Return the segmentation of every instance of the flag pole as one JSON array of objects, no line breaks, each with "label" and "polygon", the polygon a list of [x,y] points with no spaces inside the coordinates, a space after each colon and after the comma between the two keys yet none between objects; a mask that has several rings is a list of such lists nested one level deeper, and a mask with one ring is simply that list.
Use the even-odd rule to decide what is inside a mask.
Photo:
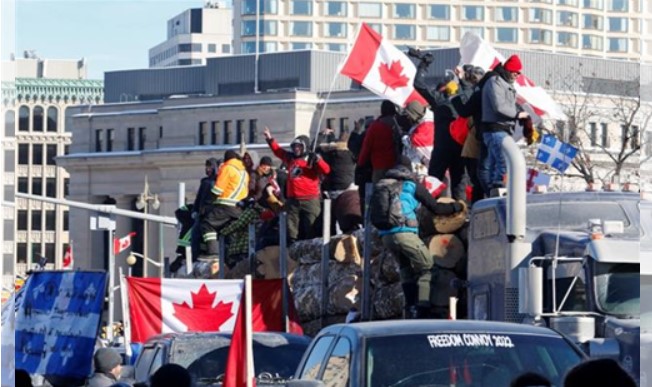
[{"label": "flag pole", "polygon": [[246,357],[246,367],[247,371],[246,384],[247,387],[253,387],[254,380],[255,376],[254,372],[253,353],[252,318],[252,279],[251,275],[245,275],[245,287],[244,291],[245,299],[245,328],[246,350],[245,349]]},{"label": "flag pole", "polygon": [[115,284],[115,263],[114,238],[114,232],[112,228],[108,228],[108,245],[109,255],[108,259],[109,279],[108,312],[107,333],[106,337],[110,345],[113,340],[113,325],[115,302],[114,298]]},{"label": "flag pole", "polygon": [[130,364],[131,358],[133,354],[131,347],[131,329],[130,314],[128,298],[127,285],[126,277],[124,275],[122,266],[119,269],[120,284],[121,302],[123,317],[123,336],[125,351],[125,353]]}]

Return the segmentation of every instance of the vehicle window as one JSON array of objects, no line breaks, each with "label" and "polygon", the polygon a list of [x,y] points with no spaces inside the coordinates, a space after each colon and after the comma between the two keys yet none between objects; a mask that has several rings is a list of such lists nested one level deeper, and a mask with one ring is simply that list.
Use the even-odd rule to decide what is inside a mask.
[{"label": "vehicle window", "polygon": [[435,334],[405,335],[370,338],[366,347],[366,357],[367,379],[364,384],[369,387],[434,385],[441,386],[455,385],[492,387],[510,385],[511,381],[525,372],[536,372],[550,380],[553,385],[563,385],[563,375],[573,366],[581,361],[582,357],[570,344],[560,337],[515,334],[471,333],[453,333],[439,332]]},{"label": "vehicle window", "polygon": [[149,372],[150,368],[155,352],[156,348],[153,346],[148,346],[143,349],[139,357],[135,367],[135,377],[138,382],[147,381],[149,377]]},{"label": "vehicle window", "polygon": [[154,353],[152,364],[149,370],[149,375],[151,375],[155,373],[163,364],[163,350],[160,346],[156,348],[156,350],[155,355]]},{"label": "vehicle window", "polygon": [[652,331],[652,276],[648,275],[641,275],[640,282],[640,292],[644,295],[641,299],[640,310],[641,326],[641,330],[647,333]]},{"label": "vehicle window", "polygon": [[596,263],[596,277],[595,282],[598,306],[600,310],[606,313],[614,315],[636,316],[640,316],[640,265],[627,263]]},{"label": "vehicle window", "polygon": [[[529,229],[537,229],[552,228],[560,226],[563,229],[586,229],[589,218],[594,218],[606,221],[622,221],[625,228],[629,227],[631,223],[620,203],[614,202],[608,202],[588,201],[584,202],[576,201],[569,202],[531,203],[527,205],[527,220]],[[558,208],[561,204],[561,210]]]},{"label": "vehicle window", "polygon": [[351,355],[351,344],[347,338],[341,337],[336,344],[332,352],[329,356],[322,379],[327,387],[344,387],[348,386]]},{"label": "vehicle window", "polygon": [[324,361],[327,351],[334,339],[333,336],[323,336],[316,342],[308,356],[300,375],[300,379],[315,380],[319,374],[323,360]]},{"label": "vehicle window", "polygon": [[[562,262],[557,265],[555,285],[556,284],[555,292],[556,306],[559,310],[560,305],[562,311],[584,311],[588,310],[585,281],[584,268],[580,262]],[[545,289],[546,295],[545,299],[552,300],[552,267],[548,267],[547,274],[547,279]],[[562,307],[561,304],[570,287],[571,289]],[[576,275],[580,276],[573,282]],[[553,305],[549,305],[550,311]]]}]

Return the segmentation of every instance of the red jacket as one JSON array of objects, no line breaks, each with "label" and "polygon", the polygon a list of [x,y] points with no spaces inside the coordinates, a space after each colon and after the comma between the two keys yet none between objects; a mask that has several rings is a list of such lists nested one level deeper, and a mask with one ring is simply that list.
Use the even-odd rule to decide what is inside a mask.
[{"label": "red jacket", "polygon": [[286,197],[302,200],[306,200],[320,198],[320,174],[330,174],[330,166],[320,157],[318,161],[313,168],[309,168],[306,157],[295,158],[292,153],[283,150],[273,138],[269,143],[269,145],[274,154],[286,164],[288,173],[286,192]]},{"label": "red jacket", "polygon": [[387,123],[381,118],[377,119],[370,125],[365,134],[360,155],[359,154],[357,165],[364,168],[371,160],[371,165],[373,170],[382,169],[388,169],[393,168],[397,163],[396,148],[394,141],[393,127]]}]

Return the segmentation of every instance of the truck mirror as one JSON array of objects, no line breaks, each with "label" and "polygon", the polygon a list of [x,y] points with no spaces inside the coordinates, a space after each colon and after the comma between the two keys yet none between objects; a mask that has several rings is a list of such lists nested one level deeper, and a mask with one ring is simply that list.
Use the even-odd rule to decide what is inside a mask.
[{"label": "truck mirror", "polygon": [[528,315],[535,318],[539,317],[543,311],[543,268],[538,267],[519,268],[519,313]]},{"label": "truck mirror", "polygon": [[559,316],[549,318],[549,326],[572,339],[576,344],[585,343],[595,338],[595,318],[588,316]]},{"label": "truck mirror", "polygon": [[593,358],[610,358],[618,361],[620,356],[620,348],[619,344],[617,340],[613,338],[595,338],[588,341],[586,346],[589,356]]}]

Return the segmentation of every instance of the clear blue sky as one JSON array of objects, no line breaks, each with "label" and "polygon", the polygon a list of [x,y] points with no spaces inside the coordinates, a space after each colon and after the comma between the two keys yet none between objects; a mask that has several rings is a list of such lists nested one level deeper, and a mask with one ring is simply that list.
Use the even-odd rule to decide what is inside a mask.
[{"label": "clear blue sky", "polygon": [[[189,8],[200,8],[205,4],[205,0],[15,0],[15,52],[17,57],[22,57],[24,50],[35,50],[39,57],[55,59],[78,59],[85,57],[88,64],[88,79],[103,79],[103,73],[107,71],[148,67],[148,49],[166,40],[166,21]],[[3,49],[3,60],[8,59],[6,45]]]}]

